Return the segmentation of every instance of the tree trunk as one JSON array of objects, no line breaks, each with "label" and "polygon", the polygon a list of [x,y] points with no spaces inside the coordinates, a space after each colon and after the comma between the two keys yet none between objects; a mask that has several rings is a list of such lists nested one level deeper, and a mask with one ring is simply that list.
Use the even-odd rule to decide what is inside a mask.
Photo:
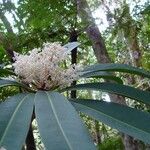
[{"label": "tree trunk", "polygon": [[[6,36],[5,38],[1,32],[0,35],[0,42],[3,43],[5,50],[7,54],[10,58],[11,62],[13,62],[14,53],[13,50],[14,49],[13,46],[12,41],[10,42],[11,41],[7,41]],[[9,22],[5,16],[2,10],[0,8],[0,18],[2,21],[8,33],[8,35],[11,35],[14,39],[15,35]]]},{"label": "tree trunk", "polygon": [[[71,64],[76,64],[77,62],[77,48],[76,48],[72,50],[71,53]],[[70,34],[70,42],[77,42],[77,39],[78,35],[76,30],[74,29],[73,29]],[[71,91],[71,98],[76,98],[76,90],[72,90],[74,91]],[[76,81],[73,81],[72,85],[76,85]]]},{"label": "tree trunk", "polygon": [[8,33],[14,34],[13,30],[9,22],[5,16],[2,10],[0,10],[0,18],[2,21]]},{"label": "tree trunk", "polygon": [[[103,39],[99,30],[96,24],[89,7],[86,1],[87,0],[77,0],[78,15],[79,15],[82,20],[86,25],[86,32],[88,36],[88,37],[92,43],[92,46],[96,57],[98,62],[101,63],[111,63],[111,60],[108,54],[105,44],[104,39]],[[136,146],[131,137],[127,135],[124,135],[122,136],[124,145],[126,150],[138,150],[134,147]],[[116,103],[122,104],[126,105],[125,98],[112,94],[110,96],[112,101]],[[111,82],[110,80],[109,82]]]}]

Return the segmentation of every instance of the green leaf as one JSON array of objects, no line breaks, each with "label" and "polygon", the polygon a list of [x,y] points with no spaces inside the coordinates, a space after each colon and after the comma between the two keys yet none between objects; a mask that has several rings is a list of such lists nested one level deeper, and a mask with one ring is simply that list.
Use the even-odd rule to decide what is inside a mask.
[{"label": "green leaf", "polygon": [[13,75],[17,75],[15,73],[7,69],[0,68],[0,77],[8,76]]},{"label": "green leaf", "polygon": [[127,97],[131,98],[132,99],[138,100],[140,102],[147,103],[145,104],[150,104],[150,92],[140,90],[129,86],[113,83],[110,83],[105,82],[101,83],[92,83],[80,84],[73,86],[67,88],[62,90],[62,91],[73,90],[99,90],[107,92],[113,93]]},{"label": "green leaf", "polygon": [[108,79],[116,82],[120,84],[123,84],[123,81],[118,77],[112,75],[111,73],[102,71],[97,71],[99,72],[91,72],[82,74],[80,77],[87,78],[94,77],[95,78],[99,78]]},{"label": "green leaf", "polygon": [[88,134],[86,129],[80,119],[75,109],[74,108],[66,98],[60,94],[56,92],[48,92],[40,91],[36,93],[35,102],[35,113],[38,124],[41,137],[46,148],[47,149],[60,150],[58,149],[71,150],[90,150],[95,149],[95,147],[91,140],[91,139]]},{"label": "green leaf", "polygon": [[84,72],[88,72],[86,73],[90,72],[105,71],[111,71],[122,72],[134,74],[143,76],[144,77],[150,78],[150,72],[144,70],[139,68],[134,67],[129,65],[123,64],[94,64],[96,65],[92,65],[87,67],[82,71]]},{"label": "green leaf", "polygon": [[10,86],[14,86],[21,87],[29,91],[31,91],[31,89],[28,89],[30,88],[26,85],[15,81],[10,80],[0,79],[0,88],[3,87]]},{"label": "green leaf", "polygon": [[33,99],[33,95],[29,94],[19,94],[10,98],[4,102],[0,103],[0,147],[3,147],[8,150],[20,150],[25,141],[29,127],[33,110],[33,104],[34,100]]},{"label": "green leaf", "polygon": [[66,47],[66,51],[69,52],[71,51],[80,45],[80,43],[78,42],[72,42],[70,43],[69,43],[63,46],[65,49]]},{"label": "green leaf", "polygon": [[98,100],[74,99],[74,101],[72,101],[73,106],[77,109],[76,110],[84,113],[87,115],[88,115],[116,129],[127,134],[143,141],[149,144],[150,144],[150,114],[146,112],[138,111],[140,110],[135,109],[122,105],[110,102],[106,102]]}]

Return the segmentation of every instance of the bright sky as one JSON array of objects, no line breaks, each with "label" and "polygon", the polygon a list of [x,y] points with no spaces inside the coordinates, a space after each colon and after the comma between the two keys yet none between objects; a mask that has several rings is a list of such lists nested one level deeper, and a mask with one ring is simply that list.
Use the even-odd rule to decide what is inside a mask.
[{"label": "bright sky", "polygon": [[[100,31],[104,31],[109,25],[107,20],[106,15],[102,7],[100,7],[94,12],[93,13],[94,18],[98,18],[96,20],[96,24],[97,24],[100,30]],[[130,12],[132,12],[134,7],[135,7],[136,3],[138,3],[138,5],[144,5],[144,3],[148,1],[150,4],[150,0],[134,0],[136,1],[131,0],[127,0],[127,2],[130,6]],[[115,5],[111,3],[111,5],[109,7],[110,10],[113,10],[115,7]],[[121,0],[116,1],[118,2]]]},{"label": "bright sky", "polygon": [[[94,18],[98,18],[96,20],[96,24],[97,24],[101,32],[102,31],[103,31],[109,26],[107,20],[106,16],[103,9],[101,8],[103,7],[100,7],[94,12],[93,13]],[[127,1],[130,5],[131,11],[132,11],[135,5],[135,1],[131,0],[127,0]],[[14,22],[11,14],[10,13],[6,13],[6,15],[11,24],[12,25],[13,25],[13,21]],[[143,4],[148,0],[136,0],[137,3],[141,5]],[[19,0],[13,0],[11,1],[17,5],[17,1]],[[109,9],[114,9],[115,6],[113,5],[108,6],[111,8]],[[0,0],[1,3],[2,0]]]},{"label": "bright sky", "polygon": [[[98,26],[101,32],[104,31],[105,31],[105,29],[109,26],[107,20],[104,10],[103,11],[102,7],[100,7],[94,12],[93,13],[94,18],[96,18],[96,23]],[[11,14],[9,13],[7,13],[5,14],[9,21],[10,21],[11,25],[13,25],[13,21],[14,22]],[[110,100],[109,96],[107,95],[109,94],[103,93],[102,92],[102,97],[104,100],[109,102]],[[133,8],[134,8],[135,4],[133,1],[134,0],[128,0],[128,1],[130,4],[131,12]],[[138,3],[140,4],[144,4],[147,0],[142,0]],[[19,0],[12,0],[13,3],[17,4],[17,1]],[[95,99],[97,94],[93,92],[93,99],[95,96]],[[111,6],[111,8],[109,5],[110,9],[114,9],[115,6]],[[1,3],[1,0],[0,1]],[[14,30],[15,32],[15,29]]]}]

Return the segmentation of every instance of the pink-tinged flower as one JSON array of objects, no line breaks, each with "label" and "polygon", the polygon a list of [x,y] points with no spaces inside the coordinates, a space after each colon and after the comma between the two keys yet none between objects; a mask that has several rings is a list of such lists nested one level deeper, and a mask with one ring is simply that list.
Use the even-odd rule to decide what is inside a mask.
[{"label": "pink-tinged flower", "polygon": [[43,49],[34,49],[27,54],[25,55],[19,54],[15,54],[15,63],[13,63],[15,73],[18,75],[20,80],[25,83],[37,89],[42,89],[49,90],[54,89],[58,87],[64,87],[69,85],[75,80],[77,80],[80,74],[81,68],[79,65],[71,65],[69,68],[65,69],[61,67],[60,68],[60,63],[68,57],[69,51],[58,43],[54,42],[56,43],[45,43],[42,48]]}]

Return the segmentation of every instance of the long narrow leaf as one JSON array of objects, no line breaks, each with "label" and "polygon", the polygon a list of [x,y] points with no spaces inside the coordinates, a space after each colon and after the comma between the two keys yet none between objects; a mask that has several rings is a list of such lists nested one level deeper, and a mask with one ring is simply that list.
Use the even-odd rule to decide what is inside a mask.
[{"label": "long narrow leaf", "polygon": [[33,95],[21,94],[19,94],[10,98],[4,102],[0,103],[0,147],[3,147],[8,150],[20,150],[25,141],[26,137],[29,127],[33,110],[33,104],[34,100],[33,99]]},{"label": "long narrow leaf", "polygon": [[120,78],[113,75],[109,72],[99,71],[97,72],[91,72],[82,74],[80,77],[87,78],[93,77],[94,78],[99,78],[108,79],[116,82],[120,84],[123,84],[123,82]]},{"label": "long narrow leaf", "polygon": [[21,87],[30,91],[31,91],[28,86],[27,86],[24,84],[14,81],[10,80],[0,79],[0,88],[3,87],[10,86],[14,86]]},{"label": "long narrow leaf", "polygon": [[90,72],[105,71],[111,71],[122,72],[134,74],[143,76],[144,77],[150,78],[150,72],[144,70],[139,68],[134,67],[129,65],[123,64],[94,64],[96,65],[92,65],[87,67],[82,71],[85,72]]},{"label": "long narrow leaf", "polygon": [[66,98],[60,94],[55,92],[45,92],[40,91],[36,93],[35,102],[35,113],[37,120],[41,137],[46,148],[46,149],[59,150],[63,149],[66,150],[91,150],[95,149],[95,147],[90,138],[76,111],[74,108]]},{"label": "long narrow leaf", "polygon": [[79,111],[84,113],[116,129],[129,135],[139,139],[145,142],[150,144],[150,114],[145,112],[140,111],[129,107],[117,104],[110,102],[109,103],[107,102],[96,100],[87,100],[77,99],[74,101],[72,101],[73,106]]},{"label": "long narrow leaf", "polygon": [[72,42],[70,43],[69,43],[63,46],[65,49],[66,47],[66,51],[69,52],[71,51],[80,45],[80,43],[78,42]]},{"label": "long narrow leaf", "polygon": [[73,86],[67,88],[62,90],[62,91],[73,90],[99,90],[108,92],[113,93],[127,97],[137,100],[140,102],[147,103],[145,104],[150,104],[150,92],[144,91],[137,89],[134,88],[129,86],[113,83],[110,83],[105,82],[101,83],[92,83],[80,84]]}]

